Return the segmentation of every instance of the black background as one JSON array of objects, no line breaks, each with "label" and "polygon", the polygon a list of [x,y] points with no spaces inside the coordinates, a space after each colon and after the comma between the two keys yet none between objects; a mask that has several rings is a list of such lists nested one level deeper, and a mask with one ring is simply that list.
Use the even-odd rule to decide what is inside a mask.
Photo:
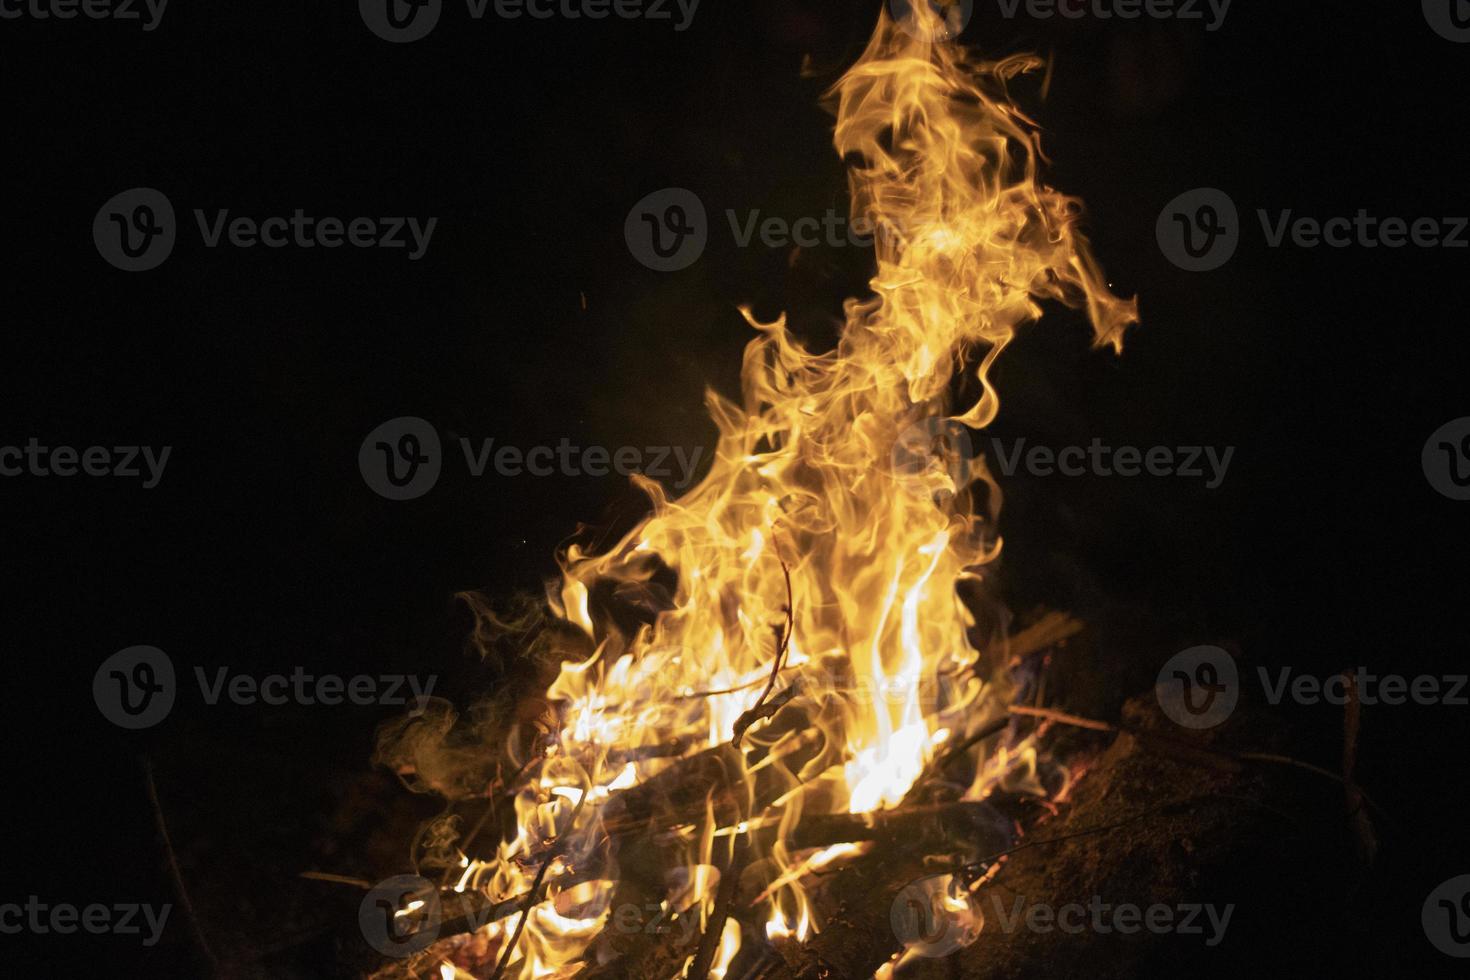
[{"label": "black background", "polygon": [[[845,208],[845,181],[819,98],[867,41],[879,4],[831,0],[704,0],[687,32],[662,21],[472,20],[451,0],[435,33],[415,44],[389,45],[367,31],[354,4],[172,3],[156,32],[110,21],[0,21],[6,143],[0,444],[173,446],[160,487],[112,479],[0,478],[5,614],[2,901],[173,901],[138,759],[153,759],[167,810],[242,791],[284,814],[328,805],[330,774],[366,769],[379,710],[206,708],[192,695],[155,731],[123,734],[98,715],[89,692],[98,663],[125,645],[156,644],[184,670],[438,673],[441,692],[466,702],[496,684],[463,649],[467,620],[452,593],[539,587],[558,544],[583,521],[605,529],[634,519],[640,500],[620,477],[468,477],[451,443],[440,485],[419,501],[393,503],[371,493],[356,468],[362,437],[392,416],[421,415],[449,434],[515,444],[712,445],[702,388],[736,392],[745,302],[766,318],[785,310],[814,345],[829,344],[843,297],[865,292],[866,250],[735,248],[722,215],[727,208],[795,218]],[[1462,105],[1470,49],[1435,35],[1416,3],[1349,6],[1236,1],[1218,32],[1194,22],[1005,19],[983,1],[963,38],[991,56],[1030,50],[1055,58],[1049,92],[1027,81],[1016,92],[1045,128],[1052,184],[1087,201],[1087,230],[1116,290],[1139,295],[1142,317],[1121,358],[1088,349],[1085,323],[1065,310],[1032,327],[1000,365],[1001,436],[1037,442],[1236,446],[1223,487],[1178,478],[1007,480],[1005,586],[1015,607],[1139,609],[1167,639],[1137,653],[1127,690],[1143,691],[1175,648],[1228,641],[1254,662],[1323,673],[1359,663],[1407,674],[1464,671],[1465,543],[1470,507],[1436,494],[1419,467],[1428,434],[1466,409],[1465,249],[1267,249],[1254,210],[1433,218],[1470,213]],[[1463,872],[1464,707],[1371,708],[1364,721],[1362,780],[1399,817],[1405,902],[1384,920],[1385,935],[1417,931],[1417,895]],[[300,208],[317,215],[439,217],[426,258],[410,263],[402,251],[203,248],[192,209],[265,217]],[[111,195],[141,184],[165,191],[181,216],[181,243],[161,269],[130,275],[104,264],[91,239],[92,216]],[[692,268],[667,275],[639,266],[623,242],[623,220],[635,200],[666,185],[694,189],[712,214],[711,246]],[[1241,209],[1245,237],[1233,261],[1213,273],[1180,272],[1159,253],[1154,222],[1170,198],[1199,185],[1223,188]],[[200,972],[178,910],[163,944],[148,952],[122,937],[26,937],[38,975],[67,975],[63,961],[183,976]],[[322,797],[305,796],[286,770],[319,773]],[[252,868],[228,864],[190,872],[249,878]],[[22,957],[20,937],[0,937],[0,957]]]}]

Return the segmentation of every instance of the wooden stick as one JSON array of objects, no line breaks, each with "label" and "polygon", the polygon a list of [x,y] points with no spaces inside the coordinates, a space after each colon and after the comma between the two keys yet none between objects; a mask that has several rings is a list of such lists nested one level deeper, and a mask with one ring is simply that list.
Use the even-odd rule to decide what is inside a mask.
[{"label": "wooden stick", "polygon": [[734,843],[730,859],[723,870],[713,909],[704,931],[693,963],[686,976],[686,980],[707,980],[720,944],[735,896],[739,888],[739,880],[748,859],[749,850],[744,841]]},{"label": "wooden stick", "polygon": [[[788,848],[794,850],[826,847],[838,844],[870,841],[922,848],[945,842],[971,842],[979,831],[988,843],[1010,844],[1006,834],[996,833],[993,841],[990,832],[996,828],[995,809],[987,802],[959,801],[949,803],[914,805],[864,814],[806,814],[784,839]],[[757,842],[768,844],[775,842],[778,824],[754,828],[748,834]]]},{"label": "wooden stick", "polygon": [[1034,624],[1009,637],[1007,641],[1008,652],[1013,663],[1031,654],[1057,644],[1081,632],[1084,627],[1083,623],[1062,612],[1049,612]]},{"label": "wooden stick", "polygon": [[191,926],[192,933],[210,968],[211,973],[218,974],[219,964],[204,934],[183,879],[159,799],[151,762],[145,758],[143,764],[148,795],[154,813],[156,825],[164,846],[170,873]]}]

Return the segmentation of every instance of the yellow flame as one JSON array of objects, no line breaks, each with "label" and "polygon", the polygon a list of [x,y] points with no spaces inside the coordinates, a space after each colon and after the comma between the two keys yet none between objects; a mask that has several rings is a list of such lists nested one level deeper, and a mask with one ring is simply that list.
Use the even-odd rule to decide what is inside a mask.
[{"label": "yellow flame", "polygon": [[740,929],[738,923],[732,919],[727,919],[722,931],[720,945],[709,975],[712,980],[723,980],[731,964],[741,947]]},{"label": "yellow flame", "polygon": [[[1005,676],[974,677],[977,655],[966,632],[975,623],[954,589],[961,579],[980,580],[1001,546],[993,524],[1000,495],[978,460],[966,466],[929,452],[930,436],[952,420],[977,429],[991,423],[1000,405],[989,372],[1015,332],[1053,301],[1086,310],[1097,344],[1120,349],[1123,330],[1137,318],[1135,303],[1111,296],[1076,226],[1079,204],[1042,183],[1037,128],[1010,102],[1006,83],[1041,63],[1025,56],[984,64],[951,44],[926,4],[914,4],[916,23],[903,30],[884,14],[864,54],[836,86],[835,148],[850,162],[852,211],[877,233],[871,297],[846,302],[844,329],[835,351],[811,354],[785,327],[745,317],[757,334],[745,350],[741,401],[706,394],[720,436],[710,472],[678,500],[646,480],[654,513],[618,544],[599,556],[571,547],[549,601],[555,613],[593,638],[595,654],[565,667],[548,692],[563,721],[557,744],[516,800],[520,834],[501,849],[486,887],[493,895],[513,895],[528,887],[535,865],[523,859],[561,833],[573,800],[587,792],[589,809],[672,763],[671,759],[609,760],[609,749],[684,743],[688,753],[729,742],[741,717],[761,700],[783,644],[786,656],[776,689],[798,688],[786,711],[802,712],[803,753],[761,743],[762,721],[749,736],[772,754],[762,765],[799,767],[771,812],[749,814],[789,831],[804,809],[865,813],[899,804],[940,745],[1006,710]],[[532,909],[518,952],[522,979],[548,974],[580,957],[597,931],[584,920],[565,919],[547,903]],[[591,597],[597,583],[647,584],[664,569],[678,575],[671,606],[631,636],[597,621]],[[778,843],[771,853],[783,873],[769,892],[768,937],[805,939],[815,927],[798,881],[807,870],[862,850],[851,846],[798,859]],[[686,866],[711,864],[713,843],[746,828],[714,830],[714,809],[706,809],[710,825],[690,835]],[[979,767],[970,794],[978,796],[1013,767],[1014,755]],[[739,947],[739,929],[727,924],[714,976],[722,976]],[[715,875],[704,874],[694,889],[708,910]],[[973,391],[972,403],[955,413],[948,402],[954,389]]]}]

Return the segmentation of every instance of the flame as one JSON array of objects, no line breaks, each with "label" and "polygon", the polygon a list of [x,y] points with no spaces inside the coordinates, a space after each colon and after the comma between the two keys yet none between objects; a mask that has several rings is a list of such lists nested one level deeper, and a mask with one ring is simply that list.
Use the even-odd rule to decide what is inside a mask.
[{"label": "flame", "polygon": [[[776,694],[791,693],[782,710],[800,721],[780,726],[758,717],[745,736],[752,797],[758,770],[781,777],[778,798],[737,826],[721,826],[712,805],[702,825],[685,833],[685,867],[723,866],[731,836],[773,823],[784,831],[767,856],[779,870],[762,900],[769,904],[768,937],[805,937],[817,927],[799,884],[806,871],[864,850],[848,846],[804,856],[790,853],[783,840],[804,811],[861,814],[899,805],[940,746],[1006,711],[1007,675],[978,676],[970,630],[977,624],[955,589],[962,580],[982,587],[1001,545],[994,523],[1000,495],[983,466],[929,453],[932,433],[990,424],[1000,407],[990,370],[1019,327],[1040,317],[1046,300],[1086,310],[1097,345],[1118,348],[1137,307],[1110,294],[1077,226],[1079,205],[1041,182],[1038,128],[1010,102],[1006,83],[1042,63],[1028,56],[981,63],[950,42],[926,4],[916,4],[908,30],[883,15],[864,54],[835,87],[835,149],[850,162],[851,211],[877,229],[871,297],[845,303],[845,326],[835,351],[811,353],[788,331],[784,318],[765,324],[743,311],[756,336],[744,352],[742,400],[706,394],[720,436],[711,471],[678,500],[646,480],[653,514],[604,554],[569,547],[549,603],[556,615],[591,638],[594,654],[564,666],[547,694],[561,720],[552,748],[528,775],[516,801],[519,832],[490,863],[469,865],[460,882],[504,898],[527,890],[550,839],[593,848],[599,805],[677,761],[666,757],[628,761],[610,751],[683,744],[686,755],[731,742],[744,714]],[[560,917],[550,899],[530,910],[512,974],[524,978],[551,975],[584,954],[596,931],[585,920]],[[630,632],[598,618],[595,587],[610,582],[637,590],[672,572],[678,587],[651,623]],[[979,797],[1015,766],[1035,764],[1032,745],[977,763],[969,796]],[[681,885],[709,913],[717,873],[686,876]],[[715,976],[722,976],[740,948],[740,931],[731,920],[722,936]],[[568,815],[585,792],[589,806],[575,828]],[[495,935],[513,936],[515,918],[488,927]],[[959,412],[949,404],[955,390],[973,393]],[[562,855],[560,868],[587,855]]]}]

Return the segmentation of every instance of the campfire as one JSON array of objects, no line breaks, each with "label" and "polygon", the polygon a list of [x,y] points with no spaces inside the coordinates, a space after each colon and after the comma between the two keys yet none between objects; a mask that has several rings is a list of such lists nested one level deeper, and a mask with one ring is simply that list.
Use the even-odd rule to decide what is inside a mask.
[{"label": "campfire", "polygon": [[[710,392],[707,407],[720,432],[716,456],[705,479],[677,500],[646,479],[651,515],[611,548],[568,547],[540,615],[518,623],[484,614],[556,671],[541,699],[524,698],[494,744],[446,749],[453,714],[443,704],[385,730],[379,756],[417,787],[490,804],[479,826],[440,820],[424,830],[415,857],[430,892],[404,890],[395,896],[386,932],[402,949],[380,961],[376,975],[457,978],[814,976],[894,971],[906,958],[964,946],[983,920],[974,894],[1075,783],[1084,762],[1052,751],[1046,720],[1014,709],[1040,705],[1047,655],[1080,627],[1057,613],[1016,626],[993,596],[1001,493],[981,460],[964,451],[965,432],[989,426],[1002,405],[991,370],[1017,331],[1042,317],[1044,303],[1084,310],[1096,345],[1119,349],[1137,307],[1112,295],[1077,226],[1079,203],[1045,184],[1037,128],[1009,98],[1007,84],[1043,64],[1031,56],[984,63],[959,47],[927,4],[900,23],[884,14],[863,54],[834,87],[835,148],[849,167],[852,214],[878,230],[870,296],[848,300],[836,349],[812,354],[781,320],[767,324],[745,311],[755,335],[745,352],[739,401]],[[487,782],[467,787],[468,760],[491,769]]]}]

